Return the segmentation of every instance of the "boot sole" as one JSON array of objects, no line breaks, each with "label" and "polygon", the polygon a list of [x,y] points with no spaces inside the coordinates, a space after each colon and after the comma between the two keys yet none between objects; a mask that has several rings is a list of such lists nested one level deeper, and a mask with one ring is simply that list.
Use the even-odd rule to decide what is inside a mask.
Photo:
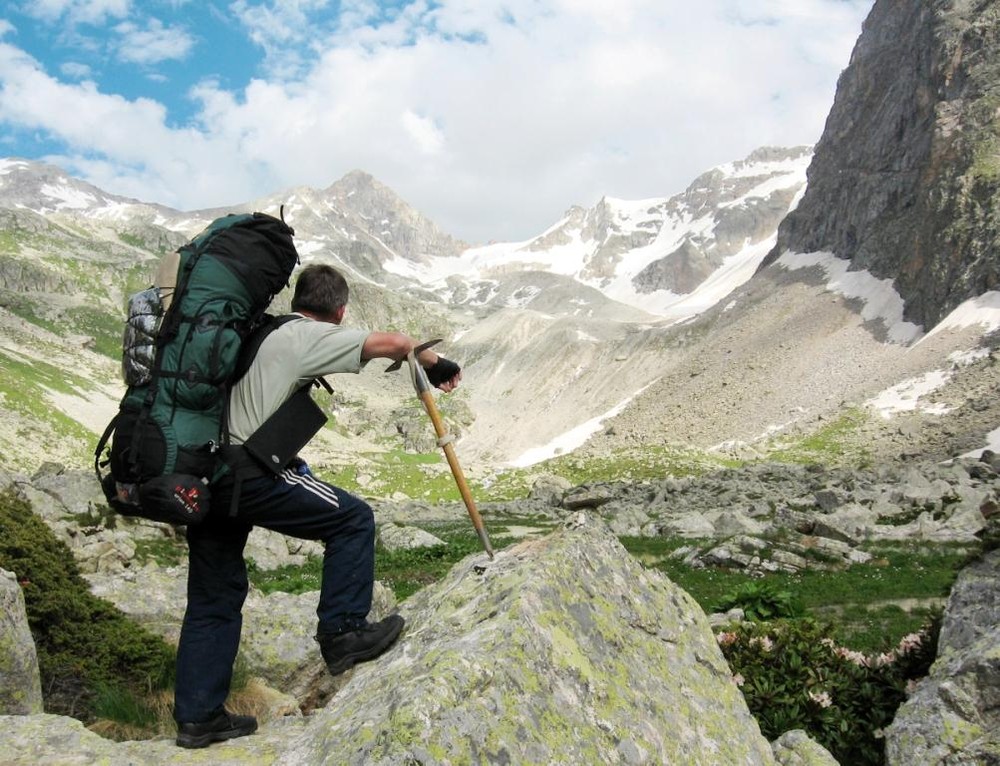
[{"label": "boot sole", "polygon": [[401,633],[405,624],[401,619],[397,629],[387,634],[375,645],[365,650],[359,651],[345,655],[334,663],[328,663],[327,668],[332,676],[336,676],[352,668],[355,664],[374,659],[384,653],[395,641]]},{"label": "boot sole", "polygon": [[200,735],[192,735],[178,734],[176,741],[176,745],[186,748],[193,749],[203,748],[215,742],[218,742],[253,734],[257,729],[256,725],[251,728],[237,729],[215,732],[210,732]]}]

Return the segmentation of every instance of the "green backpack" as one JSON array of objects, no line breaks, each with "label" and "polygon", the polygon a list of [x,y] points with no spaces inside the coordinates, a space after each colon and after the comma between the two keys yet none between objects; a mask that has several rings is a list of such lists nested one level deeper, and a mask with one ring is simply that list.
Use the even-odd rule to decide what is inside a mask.
[{"label": "green backpack", "polygon": [[[246,340],[261,323],[273,296],[286,286],[299,258],[293,242],[294,231],[281,219],[260,213],[225,216],[214,221],[191,242],[163,260],[154,286],[131,296],[123,343],[123,376],[128,387],[117,413],[95,448],[95,471],[110,505],[116,512],[177,524],[197,524],[208,513],[211,485],[230,470],[222,456],[229,441],[227,418],[230,391]],[[102,476],[104,466],[110,466],[110,474]]]}]

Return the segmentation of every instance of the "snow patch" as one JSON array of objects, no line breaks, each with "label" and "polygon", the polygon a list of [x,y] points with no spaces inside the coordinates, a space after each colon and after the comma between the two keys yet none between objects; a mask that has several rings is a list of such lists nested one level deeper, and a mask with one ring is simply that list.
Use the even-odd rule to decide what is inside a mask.
[{"label": "snow patch", "polygon": [[944,414],[951,409],[943,405],[920,405],[920,398],[936,390],[945,384],[951,376],[949,372],[941,370],[935,370],[905,381],[887,389],[864,403],[869,407],[876,410],[884,419],[890,419],[895,414],[919,409],[930,414]]},{"label": "snow patch", "polygon": [[65,184],[52,185],[46,183],[40,190],[42,194],[56,201],[55,209],[85,209],[93,205],[97,200],[91,193],[82,191]]},{"label": "snow patch", "polygon": [[989,355],[989,349],[979,348],[970,350],[953,352],[947,357],[953,366],[952,370],[934,370],[917,377],[909,379],[889,388],[865,402],[865,405],[875,410],[885,419],[890,419],[895,413],[919,410],[930,415],[944,415],[954,409],[942,403],[922,403],[920,399],[941,387],[952,377],[954,369],[967,366],[984,357]]},{"label": "snow patch", "polygon": [[850,262],[829,252],[796,253],[787,250],[775,263],[790,271],[813,267],[822,268],[828,280],[826,289],[850,299],[859,299],[865,304],[861,314],[866,321],[880,320],[886,327],[891,341],[903,345],[907,345],[918,339],[922,333],[922,328],[903,319],[904,302],[894,288],[890,279],[878,279],[866,270],[849,271]]},{"label": "snow patch", "polygon": [[952,329],[963,329],[977,324],[983,326],[983,334],[987,334],[1000,327],[1000,291],[990,291],[962,303],[932,329],[924,338],[925,339],[945,330]]},{"label": "snow patch", "polygon": [[987,442],[986,446],[971,451],[958,456],[962,458],[981,458],[982,454],[986,449],[996,453],[1000,453],[1000,428],[997,428],[986,435]]},{"label": "snow patch", "polygon": [[8,159],[0,159],[0,175],[5,175],[16,169],[28,167],[28,163],[23,161]]},{"label": "snow patch", "polygon": [[616,405],[612,409],[589,420],[558,436],[543,446],[529,449],[508,464],[512,467],[527,467],[564,453],[571,452],[585,443],[588,438],[599,431],[604,421],[617,415],[635,398],[657,381],[653,381]]}]

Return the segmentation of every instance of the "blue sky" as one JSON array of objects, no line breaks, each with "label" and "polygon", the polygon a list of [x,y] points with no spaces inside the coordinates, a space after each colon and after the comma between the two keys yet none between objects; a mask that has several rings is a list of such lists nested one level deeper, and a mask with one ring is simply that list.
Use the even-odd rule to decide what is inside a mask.
[{"label": "blue sky", "polygon": [[628,199],[668,196],[683,190],[699,173],[765,145],[815,144],[872,0],[395,0],[390,2],[305,0],[8,0],[0,18],[0,155],[48,161],[110,192],[187,210],[236,204],[302,184],[323,189],[354,168],[368,171],[449,233],[472,242],[525,239],[543,231],[572,204],[592,205],[604,195]]}]

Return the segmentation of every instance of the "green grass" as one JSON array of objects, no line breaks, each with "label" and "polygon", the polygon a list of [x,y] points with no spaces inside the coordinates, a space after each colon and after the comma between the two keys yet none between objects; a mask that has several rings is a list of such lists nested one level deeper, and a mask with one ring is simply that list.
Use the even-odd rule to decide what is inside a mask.
[{"label": "green grass", "polygon": [[694,449],[676,447],[649,446],[641,448],[617,450],[606,457],[579,458],[572,455],[560,456],[533,466],[535,473],[542,471],[564,477],[574,484],[580,484],[607,481],[625,481],[660,480],[668,476],[678,477],[700,475],[713,470],[736,467],[739,463],[721,456]]},{"label": "green grass", "polygon": [[95,689],[94,714],[96,718],[112,721],[122,725],[135,727],[146,730],[153,730],[159,723],[159,715],[148,699],[120,686],[106,683],[98,683]]},{"label": "green grass", "polygon": [[116,361],[120,361],[122,356],[122,339],[125,320],[123,316],[113,316],[103,309],[86,306],[80,306],[66,310],[66,324],[76,333],[88,335],[94,338],[94,350]]},{"label": "green grass", "polygon": [[[945,598],[959,570],[969,561],[969,552],[960,546],[939,545],[923,548],[900,546],[874,546],[869,549],[877,558],[873,563],[857,564],[838,571],[810,570],[796,574],[778,573],[755,579],[739,572],[708,568],[692,569],[669,555],[683,545],[708,545],[707,541],[624,537],[621,542],[643,565],[658,569],[694,597],[707,613],[715,611],[724,600],[750,583],[764,583],[777,592],[787,592],[790,598],[803,607],[804,615],[831,622],[836,628],[835,638],[844,645],[866,653],[888,650],[902,637],[919,629],[940,609],[935,605]],[[483,550],[470,523],[417,524],[446,543],[430,548],[389,552],[378,546],[376,553],[376,578],[390,587],[400,601],[444,577],[452,566],[470,554]],[[265,593],[275,591],[298,593],[319,589],[321,561],[313,558],[307,565],[262,573],[251,566],[251,581]],[[515,542],[515,538],[501,535],[508,527],[527,526],[546,532],[554,524],[551,520],[505,518],[487,523],[494,550],[500,550]]]},{"label": "green grass", "polygon": [[93,440],[91,432],[70,417],[48,403],[44,394],[44,388],[61,393],[79,395],[89,389],[89,384],[83,379],[64,369],[39,361],[29,362],[0,352],[0,399],[5,410],[19,413],[32,422],[45,424],[62,438],[76,440],[85,446]]},{"label": "green grass", "polygon": [[861,409],[852,408],[818,429],[800,438],[780,437],[768,443],[766,448],[768,461],[804,464],[813,463],[831,463],[840,464],[847,463],[860,466],[870,464],[872,455],[852,437],[870,416]]},{"label": "green grass", "polygon": [[182,538],[173,539],[163,538],[150,539],[146,538],[135,539],[135,556],[139,563],[144,565],[152,561],[156,562],[160,567],[166,567],[179,565],[185,562],[187,557],[187,546]]},{"label": "green grass", "polygon": [[[915,600],[928,603],[946,596],[958,572],[970,559],[965,547],[940,545],[929,548],[875,546],[868,549],[877,557],[874,563],[854,565],[839,571],[808,570],[797,574],[775,573],[753,581],[770,583],[778,591],[788,591],[811,614],[832,619],[838,630],[837,638],[850,647],[863,651],[882,651],[895,645],[901,637],[919,628],[933,611],[928,605],[909,612],[890,602]],[[683,544],[695,544],[695,541],[660,541],[654,538],[622,538],[624,546],[640,560],[662,571],[696,600],[706,612],[712,612],[727,597],[752,579],[742,573],[710,568],[694,569],[668,556]]]},{"label": "green grass", "polygon": [[[701,475],[713,470],[736,467],[737,462],[694,449],[650,446],[640,449],[621,450],[602,458],[581,458],[571,455],[557,457],[526,468],[499,469],[488,473],[465,471],[472,494],[477,502],[499,502],[516,500],[527,496],[534,481],[543,473],[564,477],[573,485],[601,482],[659,480],[667,476]],[[387,498],[397,492],[411,498],[433,503],[459,501],[461,497],[442,452],[413,454],[397,449],[384,453],[367,453],[358,456],[364,463],[339,466],[314,466],[315,473],[325,480],[362,496]]]},{"label": "green grass", "polygon": [[42,314],[38,311],[35,303],[23,295],[5,291],[0,297],[0,306],[27,322],[57,334],[64,332],[66,328],[60,326],[58,322]]},{"label": "green grass", "polygon": [[402,493],[408,497],[434,503],[458,500],[460,497],[455,480],[447,466],[442,453],[408,453],[399,448],[385,453],[365,453],[358,456],[364,463],[332,467],[317,467],[316,472],[323,479],[335,485],[362,496],[390,497],[397,493]]},{"label": "green grass", "polygon": [[[417,526],[445,541],[444,545],[409,550],[389,551],[377,544],[375,562],[377,579],[392,589],[398,601],[402,601],[422,588],[443,578],[452,567],[468,555],[482,551],[482,545],[470,523],[421,524]],[[248,566],[251,582],[264,593],[280,591],[298,594],[319,589],[322,563],[319,557],[311,557],[305,565],[283,567],[276,570],[262,571],[253,565]],[[495,552],[513,544],[515,538],[491,535],[490,542]],[[534,520],[526,519],[517,520],[505,519],[504,527],[520,522],[534,526]]]}]

